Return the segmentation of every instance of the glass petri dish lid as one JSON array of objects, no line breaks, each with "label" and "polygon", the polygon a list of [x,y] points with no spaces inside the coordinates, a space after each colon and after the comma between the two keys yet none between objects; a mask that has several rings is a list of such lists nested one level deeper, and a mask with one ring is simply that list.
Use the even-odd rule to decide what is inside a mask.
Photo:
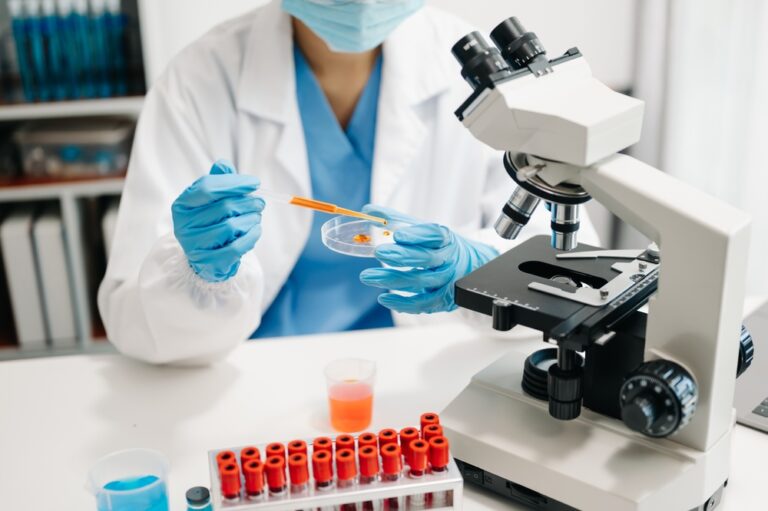
[{"label": "glass petri dish lid", "polygon": [[331,250],[343,254],[356,257],[374,257],[376,248],[380,245],[394,242],[393,236],[397,230],[411,225],[410,224],[391,220],[387,225],[345,216],[337,216],[324,223],[321,229],[321,238],[324,245]]}]

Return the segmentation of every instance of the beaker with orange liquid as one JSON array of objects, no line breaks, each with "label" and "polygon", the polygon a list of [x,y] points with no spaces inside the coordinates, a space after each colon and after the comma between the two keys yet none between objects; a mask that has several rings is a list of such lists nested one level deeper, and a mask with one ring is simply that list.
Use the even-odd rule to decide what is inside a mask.
[{"label": "beaker with orange liquid", "polygon": [[373,388],[375,376],[375,363],[364,359],[341,359],[332,362],[326,366],[325,373],[328,392],[330,417],[332,427],[338,431],[348,433],[358,432],[367,428],[371,423],[373,404]]}]

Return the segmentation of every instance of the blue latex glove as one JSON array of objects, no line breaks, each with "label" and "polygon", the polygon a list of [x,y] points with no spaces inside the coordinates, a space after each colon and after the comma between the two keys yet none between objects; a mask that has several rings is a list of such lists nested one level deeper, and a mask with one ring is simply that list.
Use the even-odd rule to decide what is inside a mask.
[{"label": "blue latex glove", "polygon": [[[393,291],[414,293],[411,297],[389,292],[381,294],[378,299],[380,304],[394,311],[416,314],[449,311],[456,309],[454,301],[454,282],[496,257],[498,253],[492,246],[470,241],[454,233],[446,227],[432,223],[422,223],[388,208],[369,205],[364,207],[363,212],[393,221],[400,221],[415,224],[395,231],[393,244],[385,244],[378,247],[375,255],[380,262],[393,268],[367,268],[360,275],[361,282],[367,285]],[[408,268],[403,270],[395,268]]]},{"label": "blue latex glove", "polygon": [[254,247],[261,234],[261,214],[265,206],[264,199],[248,195],[258,189],[260,182],[255,176],[239,175],[230,163],[220,159],[212,167],[209,174],[198,179],[180,194],[172,206],[174,234],[183,249],[194,272],[203,279],[210,282],[224,281],[236,274],[239,268],[241,257]]}]

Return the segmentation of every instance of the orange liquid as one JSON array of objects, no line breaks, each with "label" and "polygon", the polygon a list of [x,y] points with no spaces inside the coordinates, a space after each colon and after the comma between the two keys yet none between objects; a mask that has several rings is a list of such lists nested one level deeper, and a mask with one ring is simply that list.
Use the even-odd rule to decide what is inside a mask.
[{"label": "orange liquid", "polygon": [[330,416],[332,426],[335,430],[348,433],[361,431],[367,428],[371,422],[373,399],[372,388],[366,383],[342,383],[332,386],[329,390]]}]

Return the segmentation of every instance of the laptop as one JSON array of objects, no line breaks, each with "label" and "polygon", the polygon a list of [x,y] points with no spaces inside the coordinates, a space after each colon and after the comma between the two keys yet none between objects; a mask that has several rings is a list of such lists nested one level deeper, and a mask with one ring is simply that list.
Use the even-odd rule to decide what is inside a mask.
[{"label": "laptop", "polygon": [[750,367],[736,380],[735,407],[737,411],[737,422],[744,425],[761,431],[768,432],[768,301],[744,320],[744,324],[751,334],[754,345],[754,359]]}]

